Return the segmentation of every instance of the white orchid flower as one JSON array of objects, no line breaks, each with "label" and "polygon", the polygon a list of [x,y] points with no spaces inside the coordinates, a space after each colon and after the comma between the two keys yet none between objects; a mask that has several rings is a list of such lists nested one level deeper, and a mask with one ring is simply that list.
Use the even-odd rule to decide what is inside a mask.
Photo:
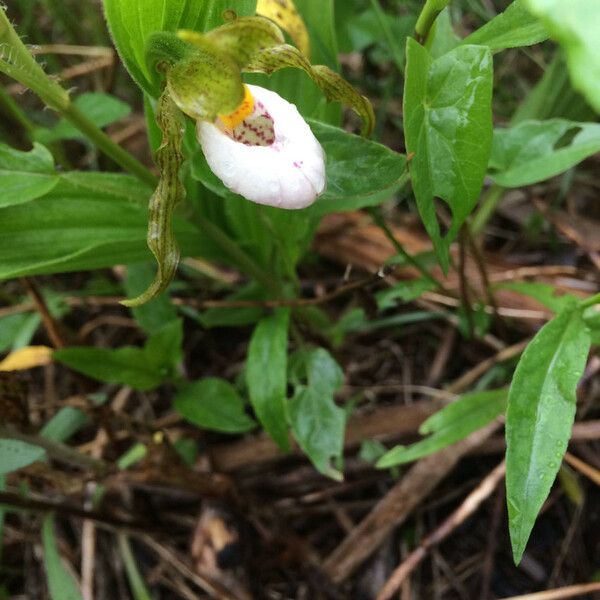
[{"label": "white orchid flower", "polygon": [[245,85],[245,99],[234,112],[228,115],[221,115],[213,122],[198,119],[197,126],[198,138],[210,168],[228,189],[256,203],[287,209],[301,209],[311,205],[326,188],[325,156],[322,148],[309,127],[294,105],[288,102],[276,93],[258,86]]}]

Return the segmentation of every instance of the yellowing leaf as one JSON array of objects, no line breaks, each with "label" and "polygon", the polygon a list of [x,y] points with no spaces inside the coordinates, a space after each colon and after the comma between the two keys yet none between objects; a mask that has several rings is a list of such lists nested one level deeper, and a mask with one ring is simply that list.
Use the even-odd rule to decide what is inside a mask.
[{"label": "yellowing leaf", "polygon": [[16,350],[8,355],[4,360],[0,362],[0,371],[14,371],[25,370],[40,366],[43,366],[51,363],[53,350],[45,346],[30,346]]},{"label": "yellowing leaf", "polygon": [[310,38],[305,23],[297,10],[293,0],[258,0],[257,5],[257,14],[270,19],[287,32],[301,52],[308,57],[310,57]]}]

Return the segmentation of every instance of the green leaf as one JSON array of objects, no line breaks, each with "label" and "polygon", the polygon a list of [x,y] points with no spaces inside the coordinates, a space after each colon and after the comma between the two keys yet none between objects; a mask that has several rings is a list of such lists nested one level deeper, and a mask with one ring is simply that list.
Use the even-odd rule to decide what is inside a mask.
[{"label": "green leaf", "polygon": [[52,600],[83,600],[77,584],[70,572],[65,567],[59,554],[54,529],[54,518],[52,512],[44,518],[42,529],[42,538],[44,550],[44,563],[46,571],[50,596]]},{"label": "green leaf", "polygon": [[[223,11],[232,8],[231,0],[104,0],[105,13],[114,42],[120,56],[132,77],[141,88],[152,96],[159,97],[157,73],[151,73],[146,61],[146,43],[152,33],[165,31],[174,32],[180,29],[188,29],[203,32],[221,24]],[[251,15],[255,13],[256,0],[236,0],[234,7],[238,15]]]},{"label": "green leaf", "polygon": [[7,316],[0,318],[0,352],[4,352],[10,349],[15,349],[29,345],[29,342],[35,333],[41,322],[40,315],[24,313]]},{"label": "green leaf", "polygon": [[421,434],[431,434],[429,437],[410,446],[397,446],[386,453],[377,463],[377,468],[388,468],[413,461],[436,452],[466,437],[485,426],[505,411],[507,395],[507,389],[498,390],[477,392],[466,394],[434,414],[423,423],[419,430]]},{"label": "green leaf", "polygon": [[124,347],[115,350],[101,348],[85,347],[67,348],[53,352],[54,359],[73,369],[97,380],[129,386],[141,391],[154,389],[174,376],[175,367],[181,361],[182,325],[181,320],[168,324],[150,338],[144,348]]},{"label": "green leaf", "polygon": [[600,124],[575,122],[562,119],[552,119],[543,121],[528,120],[508,129],[497,129],[494,134],[492,152],[489,165],[495,182],[505,187],[519,187],[539,182],[559,174],[576,165],[586,158],[600,151]]},{"label": "green leaf", "polygon": [[541,329],[526,349],[516,369],[509,394],[506,427],[507,452],[506,456],[507,468],[506,478],[510,533],[515,563],[520,561],[537,515],[549,493],[567,447],[576,410],[576,388],[584,370],[590,346],[590,333],[577,306],[572,304]]},{"label": "green leaf", "polygon": [[[87,116],[89,120],[99,127],[104,127],[117,121],[129,115],[131,111],[130,105],[108,94],[97,92],[89,92],[78,96],[72,103]],[[52,128],[37,128],[34,132],[34,138],[39,142],[47,145],[55,141],[76,139],[85,140],[85,136],[67,120],[63,118]]]},{"label": "green leaf", "polygon": [[533,14],[537,15],[547,28],[552,38],[556,39],[566,50],[568,65],[574,87],[582,93],[596,110],[600,113],[600,37],[598,33],[600,26],[600,13],[597,0],[579,0],[568,2],[561,0],[526,0],[528,7]]},{"label": "green leaf", "polygon": [[[477,202],[485,174],[491,148],[492,134],[491,96],[492,90],[492,61],[490,49],[482,46],[461,46],[433,61],[426,49],[410,37],[407,44],[407,64],[404,103],[404,122],[408,154],[414,154],[409,164],[413,188],[421,217],[432,240],[441,265],[446,271],[449,265],[448,247]],[[452,224],[447,235],[442,238],[434,204],[436,196],[445,201],[452,210]]]},{"label": "green leaf", "polygon": [[4,144],[0,144],[0,188],[3,192],[0,196],[0,208],[25,203],[45,195],[57,185],[59,178],[55,172],[53,158],[49,151],[41,144],[35,143],[33,149],[28,152],[18,151]]},{"label": "green leaf", "polygon": [[539,43],[547,39],[549,34],[546,28],[537,17],[533,16],[526,7],[526,0],[515,0],[504,12],[498,15],[482,27],[464,39],[463,44],[485,45],[495,52],[509,48],[528,46]]},{"label": "green leaf", "polygon": [[294,397],[290,403],[290,421],[294,435],[300,446],[318,470],[325,475],[339,481],[344,477],[331,463],[332,459],[341,459],[343,451],[346,417],[346,412],[334,403],[334,394],[343,384],[343,373],[337,363],[326,350],[320,348],[306,353],[302,357],[302,375],[307,381],[307,385],[297,385]]},{"label": "green leaf", "polygon": [[[1,209],[2,234],[0,238],[0,280],[28,275],[88,270],[148,260],[151,256],[146,244],[147,224],[147,203],[151,192],[133,178],[126,175],[81,173],[80,176],[91,176],[87,186],[83,184],[84,177],[63,176],[55,189],[35,202]],[[177,239],[186,254],[214,258],[219,256],[194,225],[183,219],[176,218],[174,224]],[[134,186],[137,190],[136,202],[131,198]]]},{"label": "green leaf", "polygon": [[289,318],[290,314],[289,309],[277,309],[274,314],[261,320],[257,326],[250,341],[246,369],[246,379],[251,403],[259,420],[265,429],[283,450],[289,450],[286,395],[287,379],[287,353]]},{"label": "green leaf", "polygon": [[207,378],[185,386],[179,390],[174,400],[176,410],[187,420],[201,427],[227,433],[242,433],[252,429],[257,425],[245,412],[244,402],[234,387],[225,380],[214,378]]},{"label": "green leaf", "polygon": [[155,160],[160,172],[160,178],[156,189],[150,200],[148,222],[147,243],[157,262],[158,269],[155,277],[146,290],[136,297],[123,302],[124,306],[133,307],[139,306],[155,298],[165,290],[174,278],[180,257],[180,250],[173,231],[173,214],[176,206],[185,198],[186,192],[180,177],[180,170],[184,160],[182,149],[184,126],[183,116],[166,90],[160,98],[156,115],[159,127],[163,133],[162,143],[157,150]]},{"label": "green leaf", "polygon": [[0,439],[0,476],[25,467],[39,460],[42,460],[46,455],[45,449],[18,440],[6,439]]}]

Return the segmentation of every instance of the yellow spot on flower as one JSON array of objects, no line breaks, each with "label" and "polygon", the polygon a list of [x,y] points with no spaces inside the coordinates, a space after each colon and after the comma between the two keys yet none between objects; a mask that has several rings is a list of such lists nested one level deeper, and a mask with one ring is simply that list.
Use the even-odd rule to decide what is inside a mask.
[{"label": "yellow spot on flower", "polygon": [[232,113],[225,115],[220,114],[219,118],[227,130],[233,130],[254,112],[254,99],[248,86],[244,85],[244,98],[240,105]]}]

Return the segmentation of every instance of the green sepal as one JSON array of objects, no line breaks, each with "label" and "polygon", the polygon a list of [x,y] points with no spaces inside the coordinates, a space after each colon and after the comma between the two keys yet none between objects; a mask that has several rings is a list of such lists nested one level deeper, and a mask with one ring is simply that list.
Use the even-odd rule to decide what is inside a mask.
[{"label": "green sepal", "polygon": [[156,120],[163,134],[162,143],[156,153],[156,163],[160,171],[160,177],[158,185],[150,200],[147,244],[155,257],[158,265],[156,277],[146,291],[136,298],[123,301],[122,304],[129,307],[139,306],[153,299],[167,288],[175,274],[180,256],[180,252],[173,231],[172,220],[175,207],[185,196],[185,189],[179,177],[179,173],[184,160],[182,146],[184,127],[183,116],[171,98],[168,91],[164,91],[159,100]]}]

